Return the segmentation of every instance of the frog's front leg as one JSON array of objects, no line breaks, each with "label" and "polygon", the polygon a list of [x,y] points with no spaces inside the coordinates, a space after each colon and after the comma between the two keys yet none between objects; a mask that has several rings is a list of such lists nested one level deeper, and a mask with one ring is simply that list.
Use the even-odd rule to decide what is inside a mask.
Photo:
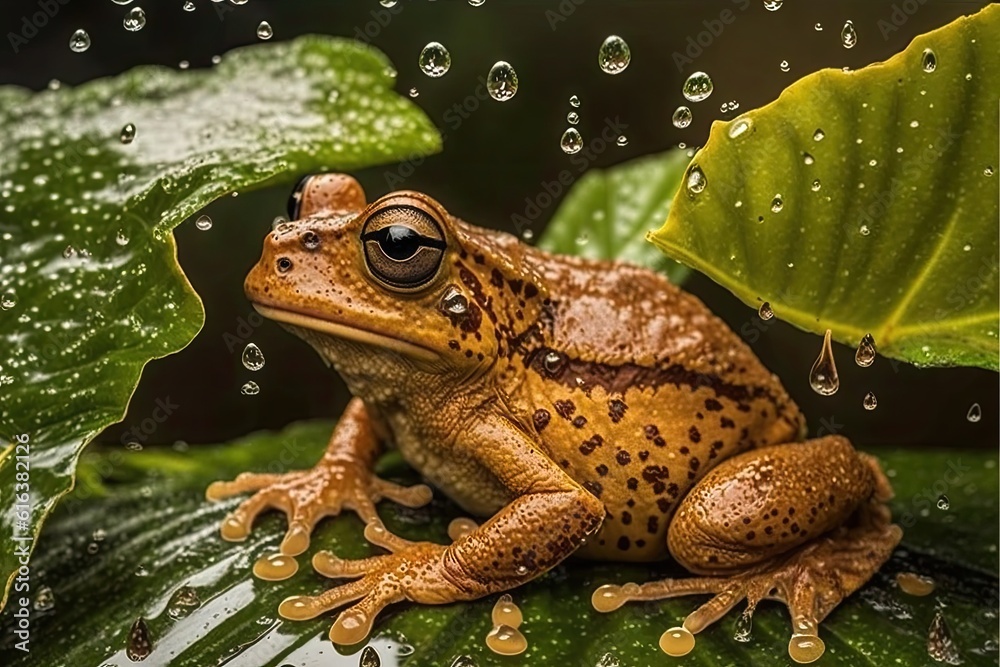
[{"label": "frog's front leg", "polygon": [[587,536],[597,531],[606,515],[603,503],[581,487],[539,450],[513,423],[501,415],[488,415],[471,427],[472,433],[462,437],[453,455],[459,460],[471,460],[493,472],[514,499],[491,519],[447,546],[426,542],[412,543],[387,535],[382,528],[368,527],[366,537],[394,553],[355,561],[340,560],[328,552],[319,552],[312,561],[316,570],[329,577],[358,579],[313,597],[299,596],[286,599],[279,608],[280,615],[295,620],[311,618],[355,600],[361,600],[338,616],[329,636],[337,644],[353,644],[363,640],[369,633],[376,615],[387,605],[404,600],[425,604],[440,604],[474,599],[521,585],[555,566],[579,547]]},{"label": "frog's front leg", "polygon": [[818,635],[818,624],[845,598],[866,583],[891,554],[901,538],[902,530],[890,522],[889,510],[883,502],[893,495],[889,484],[874,458],[856,452],[845,438],[832,436],[819,439],[751,450],[720,464],[695,486],[681,504],[668,530],[668,545],[675,560],[692,572],[709,576],[602,587],[593,593],[593,604],[598,611],[613,611],[629,600],[650,600],[699,594],[715,594],[712,599],[686,617],[682,627],[665,632],[660,646],[670,654],[682,655],[694,646],[693,635],[711,625],[745,598],[748,604],[743,616],[748,623],[760,599],[776,599],[788,605],[793,626],[788,655],[797,662],[812,662],[821,656],[825,647]]},{"label": "frog's front leg", "polygon": [[279,474],[243,473],[234,480],[213,482],[205,492],[208,500],[216,500],[249,491],[256,492],[225,518],[221,530],[222,538],[232,541],[243,541],[248,535],[255,517],[265,509],[273,507],[287,513],[289,526],[280,548],[285,555],[298,555],[308,548],[312,530],[322,517],[339,514],[343,508],[353,510],[368,524],[381,524],[374,504],[385,497],[408,507],[419,507],[429,502],[432,496],[430,488],[425,485],[403,487],[376,477],[372,469],[380,445],[370,414],[361,399],[355,398],[349,403],[332,435],[326,451],[313,469]]}]

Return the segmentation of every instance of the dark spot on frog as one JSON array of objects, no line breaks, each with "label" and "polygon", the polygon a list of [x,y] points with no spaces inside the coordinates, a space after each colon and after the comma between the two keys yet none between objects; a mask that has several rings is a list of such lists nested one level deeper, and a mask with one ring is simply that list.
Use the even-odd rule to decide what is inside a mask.
[{"label": "dark spot on frog", "polygon": [[646,461],[648,459],[649,455],[649,451],[645,450],[638,452],[639,459],[642,461]]},{"label": "dark spot on frog", "polygon": [[623,450],[619,450],[616,455],[616,460],[619,465],[628,465],[631,461],[631,455],[627,451]]},{"label": "dark spot on frog", "polygon": [[644,427],[645,436],[647,440],[651,440],[659,434],[658,428],[655,425],[651,424]]},{"label": "dark spot on frog", "polygon": [[599,434],[594,434],[591,438],[583,442],[580,446],[580,451],[585,455],[590,455],[598,447],[602,446],[603,442],[603,438]]},{"label": "dark spot on frog", "polygon": [[448,344],[450,348],[454,350],[458,350],[460,349],[460,345],[458,341],[453,339],[451,341],[450,339]]},{"label": "dark spot on frog", "polygon": [[692,457],[689,462],[689,466],[693,471],[697,471],[700,465],[700,460],[696,457]]},{"label": "dark spot on frog", "polygon": [[625,551],[630,548],[630,539],[626,536],[621,536],[618,541],[617,544],[618,549]]},{"label": "dark spot on frog", "polygon": [[627,488],[630,490],[636,490],[638,487],[638,479],[632,477],[627,480]]},{"label": "dark spot on frog", "polygon": [[654,492],[658,494],[662,493],[665,489],[665,485],[662,480],[669,479],[669,470],[664,466],[649,465],[642,472],[643,479],[654,487]]},{"label": "dark spot on frog", "polygon": [[656,500],[657,506],[660,511],[664,514],[668,513],[670,506],[670,502],[664,498],[660,498]]},{"label": "dark spot on frog", "polygon": [[[523,280],[517,279],[509,279],[508,283],[511,290],[515,295],[519,295],[523,287]],[[521,306],[523,307],[524,303],[522,301]]]},{"label": "dark spot on frog", "polygon": [[755,539],[755,535],[756,536],[754,531],[748,531],[746,534],[745,538],[749,541]]},{"label": "dark spot on frog", "polygon": [[473,355],[474,354],[472,350],[470,349],[469,349],[465,351],[465,355],[467,358],[471,358]]},{"label": "dark spot on frog", "polygon": [[619,423],[624,416],[627,410],[627,406],[625,402],[619,399],[611,399],[608,404],[608,413],[613,423]]},{"label": "dark spot on frog", "polygon": [[750,405],[743,403],[741,403],[737,405],[737,410],[741,411],[746,413],[751,411],[751,409]]},{"label": "dark spot on frog", "polygon": [[482,254],[476,254],[473,256],[474,262],[481,265],[485,264],[485,256]]},{"label": "dark spot on frog", "polygon": [[554,406],[557,413],[558,414],[565,419],[570,419],[575,412],[575,404],[569,400],[560,400],[554,402]]},{"label": "dark spot on frog", "polygon": [[491,272],[491,284],[498,288],[503,288],[504,284],[504,280],[502,275],[498,269],[494,268]]},{"label": "dark spot on frog", "polygon": [[631,513],[627,511],[623,511],[621,517],[621,522],[625,525],[630,525],[632,522],[632,517]]},{"label": "dark spot on frog", "polygon": [[545,409],[537,409],[533,415],[533,423],[537,432],[541,432],[549,423],[552,415]]},{"label": "dark spot on frog", "polygon": [[595,467],[595,471],[601,476],[605,476],[608,474],[609,470],[607,466],[603,464],[601,464]]},{"label": "dark spot on frog", "polygon": [[705,406],[706,410],[711,411],[721,411],[723,408],[722,404],[717,400],[713,398],[709,398],[705,400]]},{"label": "dark spot on frog", "polygon": [[538,288],[532,283],[530,282],[525,285],[524,290],[525,297],[529,299],[533,298],[538,295]]},{"label": "dark spot on frog", "polygon": [[653,515],[648,517],[647,522],[647,531],[651,534],[657,534],[659,530],[659,517]]},{"label": "dark spot on frog", "polygon": [[586,425],[587,419],[581,415],[576,417],[572,421],[572,425],[578,429],[582,428]]},{"label": "dark spot on frog", "polygon": [[603,487],[599,482],[593,481],[587,481],[582,484],[583,487],[593,495],[598,498],[600,498],[603,491]]},{"label": "dark spot on frog", "polygon": [[692,425],[689,430],[689,438],[692,442],[697,443],[701,441],[701,436],[699,431],[696,426]]}]

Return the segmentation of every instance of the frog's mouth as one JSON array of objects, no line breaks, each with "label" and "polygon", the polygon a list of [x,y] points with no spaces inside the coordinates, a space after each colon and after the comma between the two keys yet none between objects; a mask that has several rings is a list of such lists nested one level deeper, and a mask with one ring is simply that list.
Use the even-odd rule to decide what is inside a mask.
[{"label": "frog's mouth", "polygon": [[338,322],[307,312],[266,306],[256,302],[252,302],[253,307],[264,317],[279,322],[329,335],[391,350],[409,358],[433,361],[438,358],[437,354],[431,349],[381,333]]}]

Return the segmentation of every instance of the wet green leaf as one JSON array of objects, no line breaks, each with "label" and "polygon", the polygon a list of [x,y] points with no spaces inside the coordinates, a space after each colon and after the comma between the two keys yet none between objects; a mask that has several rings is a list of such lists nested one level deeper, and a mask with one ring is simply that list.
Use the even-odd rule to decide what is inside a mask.
[{"label": "wet green leaf", "polygon": [[[255,46],[233,51],[211,70],[180,71],[151,66],[77,87],[33,93],[17,88],[0,88],[0,452],[0,488],[9,492],[17,481],[14,436],[25,433],[30,446],[30,508],[23,524],[15,514],[15,498],[7,492],[0,501],[0,533],[35,536],[48,512],[70,487],[78,452],[102,429],[121,418],[144,364],[186,346],[203,322],[202,305],[178,267],[171,229],[215,198],[323,168],[346,170],[438,150],[441,141],[427,118],[408,101],[392,92],[394,72],[382,54],[354,42],[309,36],[293,42]],[[0,551],[0,580],[9,585],[18,564],[12,549]]]},{"label": "wet green leaf", "polygon": [[775,102],[729,122],[714,124],[708,144],[696,154],[665,225],[650,239],[672,257],[704,273],[754,307],[767,300],[778,317],[817,334],[829,328],[837,341],[853,346],[871,332],[881,354],[917,364],[998,367],[998,182],[998,111],[996,90],[1000,90],[1000,7],[995,5],[915,39],[906,50],[885,62],[855,71],[826,70],[807,76],[784,91]]},{"label": "wet green leaf", "polygon": [[[52,587],[53,608],[33,613],[30,657],[14,650],[13,619],[8,612],[0,626],[0,662],[6,665],[72,665],[76,667],[127,667],[132,664],[124,655],[129,628],[138,617],[146,619],[154,649],[143,665],[255,667],[262,665],[358,665],[358,647],[345,658],[325,639],[334,614],[305,622],[280,621],[275,611],[286,595],[322,592],[330,583],[310,570],[309,559],[319,549],[331,549],[342,557],[361,557],[377,551],[363,540],[361,523],[353,515],[323,521],[295,576],[283,582],[262,582],[251,577],[250,566],[264,552],[276,550],[285,528],[284,517],[272,511],[259,520],[247,543],[224,543],[218,536],[218,524],[239,499],[209,505],[203,491],[211,481],[251,470],[275,472],[312,465],[324,448],[331,423],[298,424],[279,434],[256,434],[225,446],[192,448],[183,452],[113,450],[87,454],[81,467],[84,484],[57,509],[33,560],[29,598],[37,600],[42,586]],[[903,546],[870,584],[838,608],[820,628],[828,650],[819,665],[933,665],[926,652],[928,626],[940,602],[965,665],[996,664],[998,507],[997,453],[877,450],[897,490],[892,513],[906,528]],[[398,605],[376,623],[373,642],[386,667],[412,651],[406,667],[448,667],[459,655],[471,656],[479,667],[510,665],[637,667],[669,663],[657,647],[659,635],[690,612],[704,597],[628,605],[610,614],[596,614],[589,605],[590,592],[600,584],[683,574],[676,566],[642,566],[571,561],[512,594],[524,613],[529,650],[519,660],[495,656],[483,646],[496,596],[473,603],[428,607]],[[677,665],[789,665],[785,650],[790,634],[788,615],[778,603],[763,602],[754,617],[752,640],[744,645],[732,639],[735,612],[700,635],[690,658],[668,661]],[[411,511],[385,502],[378,509],[391,530],[409,538],[447,542],[446,525],[459,511],[438,496],[429,507]],[[913,571],[934,577],[937,587],[933,596],[918,598],[902,594],[893,582],[896,572]],[[404,483],[415,481],[397,457],[382,460],[381,473]],[[179,589],[193,587],[198,607],[178,604]],[[936,508],[941,494],[949,496],[949,510]]]},{"label": "wet green leaf", "polygon": [[640,158],[606,170],[589,170],[573,187],[546,228],[537,245],[549,251],[595,259],[618,260],[655,269],[665,273],[675,284],[680,284],[689,271],[685,266],[666,257],[644,241],[647,233],[660,224],[670,211],[672,198],[681,183],[689,159],[682,150],[674,150],[656,156]]}]

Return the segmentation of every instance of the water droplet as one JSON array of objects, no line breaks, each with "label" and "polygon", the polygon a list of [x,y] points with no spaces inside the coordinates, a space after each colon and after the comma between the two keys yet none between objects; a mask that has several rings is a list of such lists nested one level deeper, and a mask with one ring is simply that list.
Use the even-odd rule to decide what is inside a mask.
[{"label": "water droplet", "polygon": [[493,624],[497,626],[502,625],[506,625],[517,629],[521,624],[523,620],[522,613],[509,594],[504,594],[499,598],[494,607],[491,614]]},{"label": "water droplet", "polygon": [[625,70],[630,62],[630,50],[625,40],[616,35],[611,35],[604,40],[599,50],[598,62],[600,67],[605,73],[612,74],[617,74]]},{"label": "water droplet", "polygon": [[415,87],[411,87],[408,92],[410,98],[415,98],[419,96],[419,90]]},{"label": "water droplet", "polygon": [[575,125],[579,123],[580,118],[577,112],[572,111],[567,114],[567,122],[571,124],[571,125]]},{"label": "water droplet", "polygon": [[961,664],[961,658],[953,639],[949,628],[940,610],[936,611],[928,630],[927,651],[930,657],[935,661],[952,665]]},{"label": "water droplet", "polygon": [[750,118],[744,117],[745,118],[740,118],[732,122],[729,127],[728,133],[729,139],[735,139],[744,134],[752,128],[752,122]]},{"label": "water droplet", "polygon": [[254,564],[252,570],[254,575],[261,580],[270,581],[281,581],[289,578],[295,574],[298,570],[298,564],[295,558],[281,553],[272,553],[260,557]]},{"label": "water droplet", "polygon": [[862,224],[859,228],[859,233],[863,236],[868,236],[870,233],[870,229],[866,224]]},{"label": "water droplet", "polygon": [[911,128],[915,128],[919,127],[919,121],[917,120],[912,120],[909,125],[910,125]]},{"label": "water droplet", "polygon": [[707,186],[707,178],[701,168],[697,164],[689,166],[688,175],[686,181],[686,187],[690,195],[698,194],[704,191]]},{"label": "water droplet", "polygon": [[[381,659],[375,648],[371,646],[367,646],[362,650],[359,663],[359,667],[381,667]],[[471,5],[473,0],[469,0]]]},{"label": "water droplet", "polygon": [[814,25],[814,30],[817,31],[822,31],[823,29],[822,24],[818,22]]},{"label": "water droplet", "polygon": [[242,355],[242,362],[244,367],[252,371],[257,371],[264,367],[265,363],[265,359],[259,347],[253,343],[248,343],[245,348]]},{"label": "water droplet", "polygon": [[569,104],[573,107],[578,109],[581,105],[581,101],[577,95],[572,95],[569,99]]},{"label": "water droplet", "polygon": [[928,48],[923,51],[922,56],[922,67],[925,72],[930,73],[936,71],[937,62],[936,55],[933,50]]},{"label": "water droplet", "polygon": [[876,355],[876,348],[875,341],[872,335],[869,333],[864,335],[859,344],[855,356],[855,360],[858,366],[865,367],[871,366],[875,359]]},{"label": "water droplet", "polygon": [[191,12],[195,10],[196,6],[192,0],[186,0],[183,5],[182,9],[187,12]]},{"label": "water droplet", "polygon": [[423,73],[430,77],[435,78],[441,77],[449,71],[451,63],[451,57],[449,52],[440,42],[432,41],[425,46],[420,53],[418,60],[419,67]]},{"label": "water droplet", "polygon": [[92,43],[89,35],[85,30],[79,29],[72,34],[69,42],[69,46],[71,50],[78,53],[87,51]]},{"label": "water droplet", "polygon": [[583,143],[582,137],[577,129],[572,127],[566,129],[561,138],[560,146],[565,154],[574,154],[578,152],[582,149]]},{"label": "water droplet", "polygon": [[527,648],[527,642],[522,633],[516,628],[506,625],[496,625],[486,637],[486,644],[492,651],[500,655],[517,655],[524,652]]},{"label": "water droplet", "polygon": [[616,141],[616,143],[619,147],[623,147],[627,145],[628,144],[628,140],[626,136],[624,135],[619,135]]},{"label": "water droplet", "polygon": [[506,101],[512,98],[516,94],[518,86],[518,79],[515,71],[510,64],[505,61],[499,61],[494,64],[489,73],[487,79],[487,89],[490,95],[494,100],[501,101]]},{"label": "water droplet", "polygon": [[790,66],[787,60],[782,60],[780,64],[779,63],[779,67],[782,72],[786,72],[790,71]]},{"label": "water droplet", "polygon": [[985,176],[989,177],[990,176],[994,175],[994,170],[992,166],[988,166],[986,167],[985,167],[983,172]]},{"label": "water droplet", "polygon": [[753,609],[749,608],[741,614],[736,619],[733,636],[734,640],[741,643],[747,643],[751,640],[752,628],[752,623]]},{"label": "water droplet", "polygon": [[969,409],[966,416],[967,420],[972,423],[976,423],[980,421],[982,416],[981,406],[978,402],[972,404]]},{"label": "water droplet", "polygon": [[817,141],[822,141],[825,137],[825,133],[821,128],[817,128],[813,135],[813,140],[819,142]]},{"label": "water droplet", "polygon": [[122,5],[126,5],[132,2],[134,0],[112,0],[115,4]]},{"label": "water droplet", "polygon": [[76,250],[70,245],[65,248],[62,253],[63,258],[69,259],[76,256]]},{"label": "water droplet", "polygon": [[454,286],[450,286],[445,292],[442,297],[440,305],[441,310],[446,314],[459,315],[465,315],[468,311],[469,303],[467,297],[463,294]]},{"label": "water droplet", "polygon": [[666,630],[661,636],[659,640],[659,645],[662,651],[668,655],[674,657],[680,657],[686,655],[692,651],[695,645],[695,638],[693,634],[683,627],[678,626]]},{"label": "water droplet", "polygon": [[4,293],[0,299],[0,309],[4,310],[4,311],[12,309],[16,304],[16,299],[14,293]]},{"label": "water droplet", "polygon": [[470,6],[477,7],[482,6],[485,2],[485,0],[468,0]]},{"label": "water droplet", "polygon": [[42,612],[51,610],[55,605],[55,598],[51,587],[47,586],[43,586],[38,589],[33,601],[33,609],[36,611]]},{"label": "water droplet", "polygon": [[201,601],[196,589],[190,586],[182,586],[174,592],[169,601],[167,607],[167,613],[170,618],[177,619],[186,617],[195,609],[201,605]]},{"label": "water droplet", "polygon": [[142,7],[133,7],[126,15],[123,21],[123,25],[126,30],[133,32],[141,30],[146,24],[146,17]]},{"label": "water droplet", "polygon": [[877,406],[877,400],[875,394],[869,390],[866,394],[863,400],[863,405],[864,409],[870,411],[874,410]]},{"label": "water droplet", "polygon": [[127,123],[122,129],[120,133],[120,140],[122,144],[129,144],[133,142],[136,136],[136,126],[132,123]]},{"label": "water droplet", "polygon": [[781,8],[784,0],[764,0],[763,4],[765,8],[769,11],[776,11]]},{"label": "water droplet", "polygon": [[195,224],[196,228],[201,231],[207,231],[212,228],[213,222],[211,218],[207,215],[201,215],[196,219]]},{"label": "water droplet", "polygon": [[825,644],[818,636],[806,634],[794,634],[788,645],[788,653],[790,658],[797,663],[810,663],[819,659],[825,651]]},{"label": "water droplet", "polygon": [[152,651],[152,643],[148,627],[141,616],[131,626],[127,641],[126,652],[128,658],[133,661],[141,661],[148,657]]},{"label": "water droplet", "polygon": [[543,359],[543,366],[546,371],[551,374],[557,374],[562,368],[565,361],[563,356],[559,353],[554,351],[549,351]]},{"label": "water droplet", "polygon": [[897,584],[902,591],[907,594],[920,597],[929,595],[935,589],[935,583],[932,578],[924,576],[911,572],[901,572],[896,575],[896,580]]},{"label": "water droplet", "polygon": [[255,395],[259,394],[260,389],[258,384],[253,381],[247,381],[241,388],[241,393],[244,395]]},{"label": "water droplet", "polygon": [[189,69],[190,65],[189,61],[185,60],[181,60],[178,65],[179,69],[184,70]]},{"label": "water droplet", "polygon": [[675,110],[672,117],[672,122],[675,127],[682,129],[689,126],[693,119],[693,115],[690,108],[682,105]]},{"label": "water droplet", "polygon": [[821,183],[820,179],[815,179],[812,184],[811,186],[811,190],[814,191],[819,191],[821,188]]},{"label": "water droplet", "polygon": [[714,89],[712,81],[707,73],[701,71],[692,73],[684,83],[682,91],[685,98],[692,102],[699,102],[708,98],[712,93]]},{"label": "water droplet", "polygon": [[452,541],[456,541],[475,531],[479,527],[477,523],[471,519],[463,517],[457,517],[450,522],[447,529],[447,533]]},{"label": "water droplet", "polygon": [[836,393],[839,388],[839,379],[832,350],[831,337],[832,331],[827,329],[825,333],[821,351],[811,369],[809,379],[811,388],[817,393],[826,396]]},{"label": "water droplet", "polygon": [[761,319],[766,321],[772,319],[774,315],[773,311],[769,302],[765,301],[760,306],[758,310],[758,315]]},{"label": "water droplet", "polygon": [[848,49],[853,48],[857,42],[857,34],[852,21],[848,20],[845,23],[842,29],[841,36],[842,45]]},{"label": "water droplet", "polygon": [[936,504],[938,509],[947,511],[946,510],[950,509],[950,500],[947,495],[942,494],[939,497]]},{"label": "water droplet", "polygon": [[783,199],[780,194],[776,194],[773,199],[771,205],[771,209],[773,213],[779,213],[783,208]]},{"label": "water droplet", "polygon": [[258,26],[256,30],[256,34],[259,39],[264,40],[269,40],[273,35],[273,29],[268,21],[261,21]]},{"label": "water droplet", "polygon": [[387,8],[391,8],[397,5],[398,0],[379,0],[381,6]]}]

